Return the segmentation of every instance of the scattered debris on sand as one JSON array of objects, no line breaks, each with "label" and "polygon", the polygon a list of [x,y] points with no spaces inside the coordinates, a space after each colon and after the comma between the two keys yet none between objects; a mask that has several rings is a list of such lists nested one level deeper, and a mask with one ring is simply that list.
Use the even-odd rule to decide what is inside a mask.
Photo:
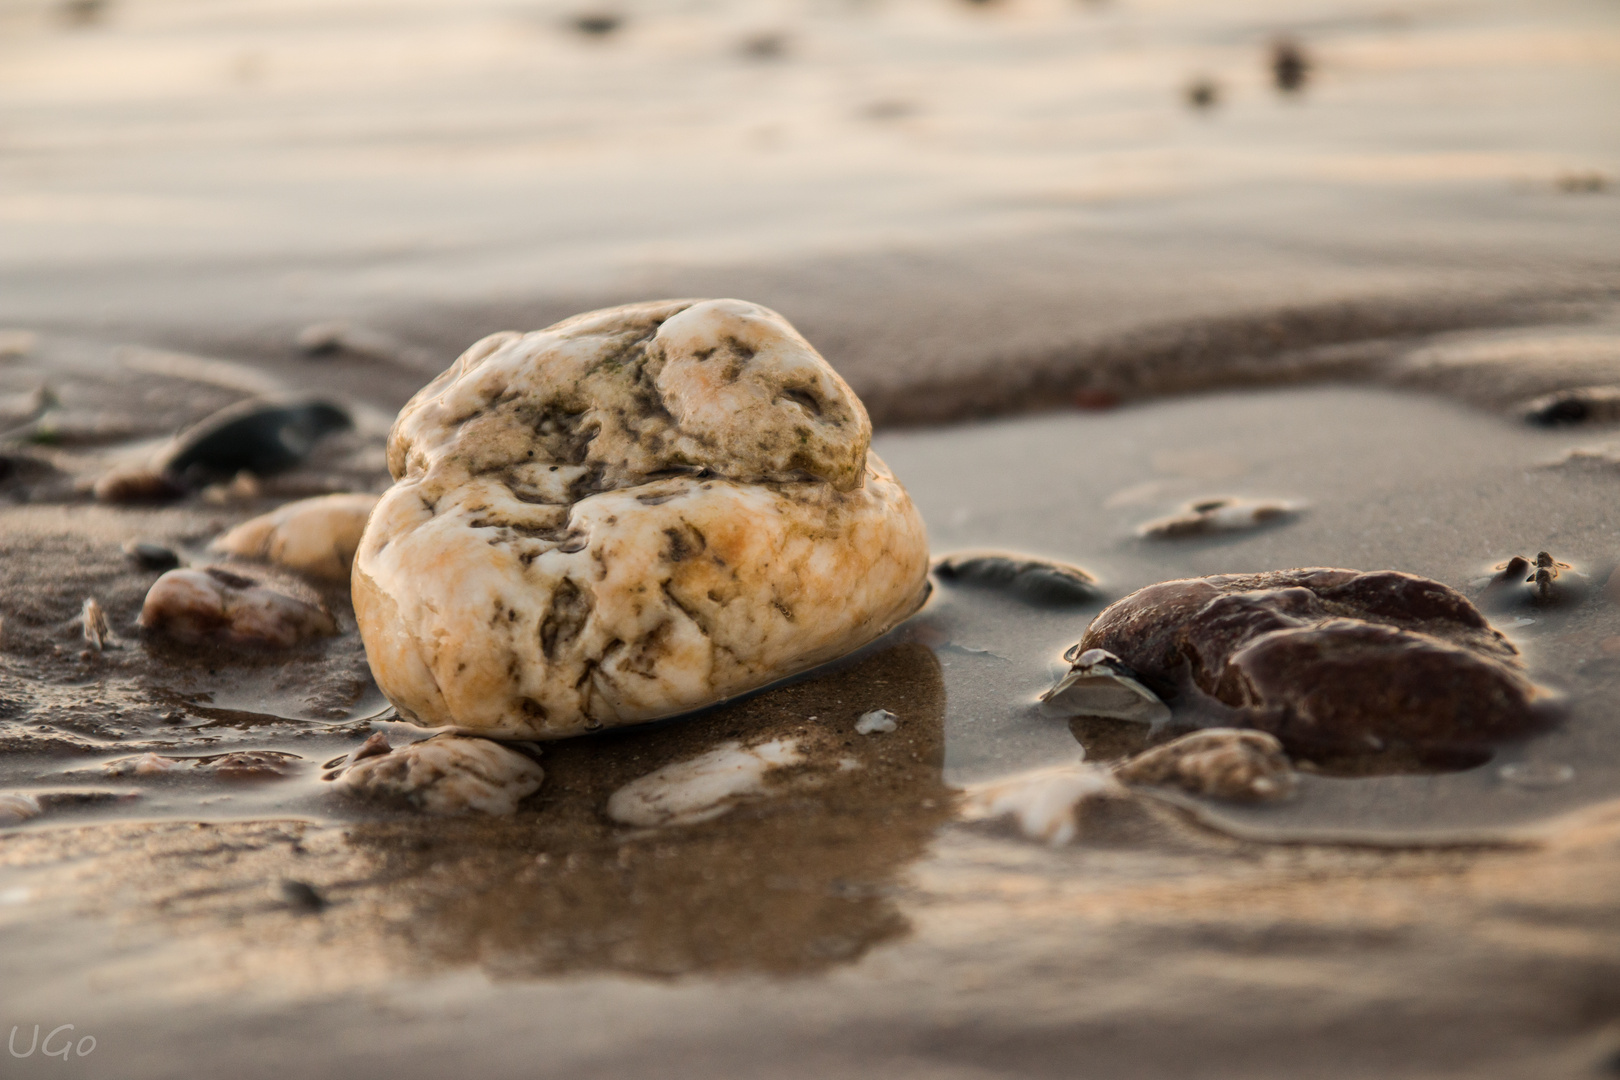
[{"label": "scattered debris on sand", "polygon": [[356,559],[352,595],[376,682],[405,718],[503,737],[551,738],[677,715],[750,690],[859,648],[910,615],[927,594],[927,544],[922,522],[904,490],[869,448],[871,427],[860,401],[815,350],[778,314],[738,300],[649,302],[581,315],[534,334],[501,333],[478,342],[404,407],[389,439],[389,466],[396,482],[371,514]]},{"label": "scattered debris on sand", "polygon": [[498,816],[514,814],[519,803],[541,787],[545,772],[529,755],[487,739],[444,734],[398,748],[388,747],[385,738],[379,748],[374,734],[354,757],[327,775],[342,792],[364,799],[402,803],[431,814],[451,815],[475,812]]},{"label": "scattered debris on sand", "polygon": [[198,569],[177,569],[166,572],[153,584],[144,601],[138,623],[142,629],[184,643],[288,649],[311,638],[336,634],[338,627],[330,613],[313,601],[300,599],[231,570],[212,566]]},{"label": "scattered debris on sand", "polygon": [[1104,648],[1123,659],[1146,685],[1173,705],[1226,726],[1255,728],[1275,734],[1293,755],[1376,753],[1394,745],[1426,751],[1477,749],[1547,727],[1558,714],[1557,699],[1528,679],[1517,651],[1464,596],[1437,582],[1396,571],[1368,572],[1315,568],[1165,582],[1138,591],[1109,607],[1090,625],[1077,649]]},{"label": "scattered debris on sand", "polygon": [[246,559],[267,561],[316,578],[347,581],[366,521],[379,498],[368,494],[334,494],[295,501],[236,526],[210,544],[212,550]]}]

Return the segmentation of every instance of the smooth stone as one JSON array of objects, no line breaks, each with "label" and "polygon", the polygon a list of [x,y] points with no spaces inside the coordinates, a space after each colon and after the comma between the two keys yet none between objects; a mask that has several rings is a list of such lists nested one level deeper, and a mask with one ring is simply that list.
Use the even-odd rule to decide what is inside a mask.
[{"label": "smooth stone", "polygon": [[356,613],[376,682],[403,715],[420,723],[509,738],[553,738],[678,715],[752,690],[859,648],[914,612],[928,592],[924,525],[904,490],[870,448],[870,421],[855,394],[781,315],[737,300],[656,302],[585,314],[532,334],[500,333],[477,343],[403,409],[390,435],[389,465],[396,482],[371,514],[356,559],[352,586]]},{"label": "smooth stone", "polygon": [[334,494],[295,501],[270,512],[241,523],[212,542],[212,550],[246,559],[267,561],[315,578],[346,581],[367,520],[379,497],[371,494]]},{"label": "smooth stone", "polygon": [[1214,728],[1190,733],[1143,752],[1115,766],[1114,777],[1129,785],[1176,786],[1190,793],[1237,801],[1259,802],[1284,800],[1294,793],[1298,779],[1280,742],[1272,735],[1260,731],[1229,728]]},{"label": "smooth stone", "polygon": [[311,638],[336,634],[338,628],[332,616],[320,607],[277,590],[245,576],[216,566],[199,569],[174,569],[164,574],[150,587],[137,623],[145,630],[187,644],[215,644],[240,647],[289,648]]},{"label": "smooth stone", "polygon": [[1082,568],[1059,562],[994,552],[958,552],[941,558],[934,564],[933,571],[942,581],[1004,589],[1031,603],[1050,606],[1072,606],[1095,602],[1101,597],[1096,578]]},{"label": "smooth stone", "polygon": [[197,487],[210,481],[228,480],[245,471],[262,477],[292,469],[304,460],[321,437],[354,427],[346,410],[328,401],[267,402],[253,399],[222,409],[182,433],[156,463],[156,470]]},{"label": "smooth stone", "polygon": [[1470,751],[1541,729],[1558,717],[1558,698],[1530,682],[1517,651],[1463,595],[1438,582],[1399,572],[1311,568],[1165,582],[1137,591],[1105,609],[1089,627],[1076,649],[1103,648],[1121,658],[1147,686],[1179,710],[1221,726],[1258,728],[1276,735],[1293,755],[1364,755],[1402,746],[1420,753]]},{"label": "smooth stone", "polygon": [[335,779],[338,789],[357,798],[401,802],[430,814],[451,815],[476,812],[497,816],[513,815],[520,801],[541,788],[545,771],[531,757],[487,739],[446,734],[380,753],[369,753],[353,762]]}]

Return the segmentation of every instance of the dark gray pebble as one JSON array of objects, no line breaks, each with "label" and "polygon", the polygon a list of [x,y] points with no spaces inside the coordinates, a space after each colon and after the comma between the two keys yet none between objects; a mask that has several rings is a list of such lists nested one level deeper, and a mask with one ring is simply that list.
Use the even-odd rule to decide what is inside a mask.
[{"label": "dark gray pebble", "polygon": [[245,470],[263,477],[282,472],[299,465],[322,437],[354,426],[347,411],[328,401],[310,400],[297,402],[246,401],[221,410],[181,434],[161,463],[162,471],[195,486],[228,479]]},{"label": "dark gray pebble", "polygon": [[1081,568],[1058,562],[993,552],[966,552],[945,556],[935,563],[933,570],[940,579],[951,583],[996,588],[1007,591],[1030,603],[1048,606],[1076,606],[1097,602],[1102,597],[1095,577]]},{"label": "dark gray pebble", "polygon": [[133,541],[125,546],[126,553],[143,569],[155,571],[165,571],[180,566],[180,559],[177,553],[163,545],[148,541]]},{"label": "dark gray pebble", "polygon": [[328,902],[315,887],[305,882],[292,879],[285,879],[280,884],[280,893],[287,906],[301,912],[310,913],[320,912],[328,906]]}]

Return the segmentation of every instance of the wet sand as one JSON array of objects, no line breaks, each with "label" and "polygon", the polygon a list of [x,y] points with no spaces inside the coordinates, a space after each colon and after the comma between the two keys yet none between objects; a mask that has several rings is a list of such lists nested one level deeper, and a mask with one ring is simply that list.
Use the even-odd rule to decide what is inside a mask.
[{"label": "wet sand", "polygon": [[[67,26],[43,6],[6,13],[0,323],[32,334],[0,364],[0,391],[21,418],[42,382],[63,400],[49,439],[8,448],[0,489],[0,788],[98,795],[0,833],[0,1028],[94,1036],[89,1057],[7,1059],[7,1076],[330,1075],[1187,1076],[1593,1076],[1615,1069],[1620,752],[1613,750],[1620,611],[1603,586],[1620,559],[1612,422],[1533,427],[1520,414],[1540,394],[1620,383],[1613,94],[1616,21],[1604,5],[1293,9],[1079,6],[645,9],[617,36],[583,41],[559,9],[226,7],[116,4],[89,26]],[[150,648],[131,625],[151,579],[122,549],[145,537],[195,560],[223,528],[295,496],[384,485],[379,446],[394,409],[473,338],[624,299],[738,294],[782,309],[861,391],[881,429],[876,446],[918,500],[936,553],[989,546],[1076,562],[1101,578],[1100,602],[1057,611],[943,580],[919,616],[857,657],[674,725],[544,747],[545,786],[509,821],[425,819],[336,799],[317,767],[378,729],[406,740],[370,687],[341,588],[327,596],[345,633],[282,662]],[[1545,549],[1571,565],[1566,602],[1491,609],[1539,681],[1570,695],[1571,714],[1553,730],[1444,771],[1381,760],[1305,771],[1296,799],[1260,808],[1158,793],[1109,804],[1062,849],[956,819],[961,785],[1052,763],[1109,759],[1144,744],[1141,730],[1042,716],[1032,705],[1102,602],[1167,577],[1305,565],[1408,569],[1476,595],[1495,563]],[[142,511],[94,505],[87,483],[197,417],[246,396],[292,390],[327,393],[356,409],[358,428],[261,490]],[[806,739],[810,759],[714,822],[649,830],[612,825],[601,807],[623,782],[742,735]],[[290,778],[253,783],[106,776],[106,764],[149,750],[198,756],[248,748],[296,755]],[[1168,542],[1139,539],[1139,525],[1214,495],[1290,500],[1298,517],[1252,533]],[[1273,92],[1258,59],[1282,31],[1300,34],[1319,64],[1302,97]],[[328,317],[373,331],[371,346],[304,358],[294,335]],[[105,606],[119,649],[87,651],[76,619],[87,594]],[[1206,71],[1226,96],[1209,114],[1187,108],[1180,87]],[[785,26],[784,60],[750,58],[737,43]],[[858,736],[854,718],[879,707],[900,715],[895,733]],[[667,168],[628,169],[653,147]]]}]

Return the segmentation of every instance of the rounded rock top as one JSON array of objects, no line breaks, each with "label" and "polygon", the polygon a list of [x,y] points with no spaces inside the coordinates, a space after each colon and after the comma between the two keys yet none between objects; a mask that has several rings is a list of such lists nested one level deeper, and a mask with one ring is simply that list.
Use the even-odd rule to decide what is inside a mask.
[{"label": "rounded rock top", "polygon": [[859,648],[911,614],[926,596],[927,546],[923,525],[907,494],[870,449],[871,424],[858,398],[808,342],[774,311],[735,299],[643,303],[584,314],[532,333],[498,333],[478,342],[402,409],[389,438],[389,464],[395,482],[369,518],[352,579],[357,617],[377,683],[404,714],[425,724],[508,738],[552,738],[677,715],[743,693]]}]

